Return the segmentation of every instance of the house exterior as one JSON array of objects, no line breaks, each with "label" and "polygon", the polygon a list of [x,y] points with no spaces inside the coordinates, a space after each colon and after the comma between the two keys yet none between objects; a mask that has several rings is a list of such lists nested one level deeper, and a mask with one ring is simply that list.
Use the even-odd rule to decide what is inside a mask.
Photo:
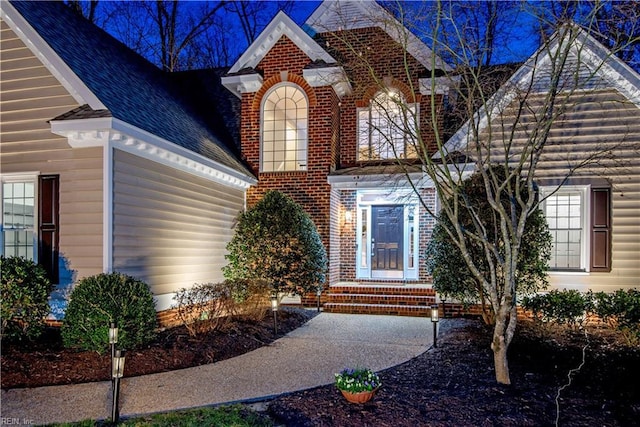
[{"label": "house exterior", "polygon": [[[277,15],[222,79],[223,84],[241,99],[241,144],[243,158],[258,177],[258,184],[248,190],[248,204],[254,204],[267,190],[276,189],[289,194],[310,213],[328,250],[330,262],[329,283],[333,285],[360,282],[383,284],[425,284],[428,280],[424,267],[424,248],[434,220],[421,206],[403,172],[397,168],[396,156],[381,129],[384,114],[375,108],[387,96],[400,96],[414,109],[419,111],[419,126],[424,135],[433,135],[430,118],[433,105],[440,111],[448,88],[440,85],[433,91],[430,76],[450,69],[411,33],[399,31],[399,25],[383,27],[382,23],[395,19],[375,2],[323,2],[301,28],[283,13]],[[401,155],[412,169],[423,196],[435,208],[435,193],[422,178],[415,145],[403,140]],[[357,51],[376,57],[376,75],[385,75],[385,82],[380,82],[357,70]],[[410,36],[408,77],[403,63],[402,36]],[[397,142],[404,138],[391,124],[385,124]],[[433,71],[432,60],[438,67]]]},{"label": "house exterior", "polygon": [[59,2],[1,2],[1,67],[0,196],[3,202],[1,253],[6,256],[23,255],[43,265],[58,288],[52,299],[53,316],[60,317],[64,308],[64,296],[70,285],[83,277],[116,270],[149,282],[158,310],[170,308],[175,290],[195,284],[221,280],[226,243],[232,238],[234,220],[245,205],[246,189],[257,180],[237,158],[226,128],[213,128],[184,102],[168,76]]},{"label": "house exterior", "polygon": [[[567,58],[558,75],[558,94],[555,98],[554,118],[544,150],[536,169],[535,178],[553,240],[549,277],[551,288],[613,292],[617,289],[640,288],[640,75],[577,26],[568,26],[559,30],[548,49],[537,52],[506,81],[473,120],[478,124],[479,141],[485,145],[491,140],[491,150],[504,156],[504,142],[509,141],[512,145],[507,157],[511,164],[517,164],[523,145],[532,140],[532,124],[543,123],[542,108],[551,90],[551,71],[560,61],[554,62],[551,57]],[[448,151],[465,153],[472,158],[474,141],[469,120],[447,142]],[[524,111],[517,106],[526,104],[526,112],[517,118]]]},{"label": "house exterior", "polygon": [[[373,1],[332,2],[324,1],[300,28],[281,12],[267,27],[221,80],[241,101],[241,153],[259,182],[248,190],[248,204],[254,204],[266,190],[277,189],[289,194],[310,213],[321,233],[330,258],[329,288],[323,297],[327,311],[422,314],[434,300],[433,293],[421,291],[430,281],[424,266],[424,250],[435,221],[418,201],[416,190],[432,212],[438,209],[435,190],[415,160],[422,153],[383,119],[377,109],[385,106],[385,96],[400,97],[418,118],[411,126],[419,129],[428,151],[433,142],[432,107],[438,124],[453,83],[451,69]],[[588,67],[597,83],[580,81],[580,89],[566,102],[573,107],[554,123],[548,149],[538,169],[537,182],[547,198],[544,204],[555,240],[550,279],[552,287],[611,291],[640,285],[640,204],[638,112],[638,75],[595,41],[583,35],[586,55],[576,54],[566,68],[571,75],[573,66]],[[511,101],[507,88],[528,79],[527,71],[544,75],[550,64],[538,55],[517,71],[492,99],[502,108]],[[549,195],[594,144],[610,154],[610,161],[577,170],[557,194]],[[473,152],[464,151],[472,134],[467,122],[445,147],[459,158],[473,158]],[[559,224],[570,219],[557,217],[567,196],[571,199],[571,217],[579,217],[579,230],[562,229]],[[500,109],[487,113],[503,119],[494,121],[494,131],[514,128],[513,118]],[[537,83],[534,98],[548,90],[543,77]],[[418,305],[418,311],[408,312],[407,305]],[[475,165],[470,162],[465,169],[472,171]],[[398,167],[398,156],[405,166]]]},{"label": "house exterior", "polygon": [[[27,255],[45,266],[60,288],[53,300],[63,300],[65,290],[80,278],[105,271],[121,271],[150,283],[159,310],[169,309],[175,291],[190,284],[221,281],[226,243],[231,239],[236,213],[258,201],[267,190],[281,190],[303,206],[315,222],[329,256],[329,282],[321,297],[326,311],[428,316],[436,297],[425,268],[425,248],[436,220],[428,213],[439,210],[434,186],[422,171],[419,157],[432,154],[436,132],[443,133],[446,107],[455,85],[451,68],[375,1],[324,1],[301,27],[280,12],[225,74],[204,69],[187,73],[164,73],[58,3],[2,2],[2,72],[0,154],[3,204],[1,253]],[[640,77],[591,38],[583,34],[575,40],[583,54],[570,65],[584,67],[582,88],[567,97],[567,109],[553,125],[548,154],[543,158],[536,177],[543,194],[555,241],[551,284],[557,288],[609,290],[640,286]],[[485,124],[487,115],[501,117],[503,128],[483,128],[482,138],[508,128],[527,133],[507,110],[516,101],[510,89],[533,79],[533,74],[549,77],[544,55],[534,55],[493,96],[494,111],[479,110],[477,120]],[[470,125],[466,122],[445,145],[459,159],[472,158]],[[567,168],[580,162],[593,146],[611,155],[578,171],[565,182]],[[222,106],[224,97],[236,97],[238,117]],[[546,91],[546,78],[537,79],[532,101]],[[315,305],[315,295],[306,295],[301,302]],[[410,136],[419,130],[423,145]],[[474,164],[460,165],[470,173]],[[577,227],[558,226],[573,221]]]}]

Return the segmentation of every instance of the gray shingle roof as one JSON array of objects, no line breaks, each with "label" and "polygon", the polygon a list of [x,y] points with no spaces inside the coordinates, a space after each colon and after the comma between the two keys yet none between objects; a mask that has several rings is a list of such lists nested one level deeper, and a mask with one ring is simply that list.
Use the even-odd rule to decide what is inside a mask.
[{"label": "gray shingle roof", "polygon": [[[226,131],[210,128],[184,99],[178,88],[174,86],[169,76],[102,30],[75,13],[61,2],[27,2],[11,2],[18,11],[108,109],[113,117],[195,152],[244,174],[252,176],[249,171],[232,152],[233,141],[225,140]],[[218,114],[215,110],[207,114]]]},{"label": "gray shingle roof", "polygon": [[92,109],[89,105],[86,104],[81,106],[60,115],[52,119],[52,121],[74,120],[83,119],[102,118],[109,117],[113,117],[109,110],[96,110]]}]

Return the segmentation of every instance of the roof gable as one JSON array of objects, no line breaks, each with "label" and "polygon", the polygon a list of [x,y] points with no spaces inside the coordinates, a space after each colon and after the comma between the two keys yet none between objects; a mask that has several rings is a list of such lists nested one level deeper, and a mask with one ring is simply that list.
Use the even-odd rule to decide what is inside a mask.
[{"label": "roof gable", "polygon": [[80,104],[87,104],[92,108],[98,110],[105,109],[106,107],[58,54],[28,22],[22,15],[7,2],[0,9],[0,16],[37,57],[49,71],[65,88],[74,99]]},{"label": "roof gable", "polygon": [[[519,90],[525,90],[530,84],[534,93],[541,93],[548,89],[550,82],[549,77],[552,71],[552,55],[556,54],[560,49],[569,48],[568,61],[562,71],[567,74],[561,77],[561,84],[572,85],[569,89],[583,88],[587,90],[606,88],[612,88],[618,91],[638,108],[640,108],[640,76],[627,64],[614,55],[600,43],[576,25],[562,27],[555,35],[549,47],[539,49],[494,93],[484,106],[451,137],[444,146],[446,152],[452,153],[464,150],[472,137],[471,119],[477,124],[478,132],[482,132],[488,125],[489,117],[495,117],[514,100]],[[578,84],[573,78],[578,70]],[[572,38],[569,34],[573,31],[577,32]]]},{"label": "roof gable", "polygon": [[230,75],[246,68],[255,68],[275,44],[283,35],[287,37],[313,61],[323,61],[329,64],[336,62],[334,58],[329,54],[311,37],[306,33],[291,19],[284,12],[280,11],[242,55],[234,64],[229,71]]},{"label": "roof gable", "polygon": [[407,52],[418,60],[428,70],[432,69],[433,60],[437,69],[450,71],[451,67],[439,57],[433,53],[431,49],[410,31],[394,18],[392,14],[374,0],[352,0],[348,1],[330,0],[324,0],[306,21],[304,27],[315,33],[321,33],[372,27],[378,27],[382,29],[394,40],[402,46],[406,46]]},{"label": "roof gable", "polygon": [[[44,63],[53,63],[68,74],[67,79],[73,87],[85,88],[87,95],[82,94],[82,100],[95,110],[108,109],[113,118],[112,123],[127,123],[127,129],[134,129],[141,140],[156,138],[162,142],[169,151],[187,153],[199,161],[214,162],[213,168],[220,167],[242,177],[251,177],[251,173],[233,154],[230,147],[233,143],[225,141],[215,130],[208,127],[197,111],[183,97],[168,75],[102,30],[75,13],[61,2],[16,2],[2,4],[3,15],[11,16],[15,25],[20,27],[20,34],[29,40],[30,35],[40,42],[29,42],[29,46]],[[57,127],[81,126],[88,127],[89,123],[80,124],[80,120],[63,120]],[[216,114],[208,110],[207,114]]]}]

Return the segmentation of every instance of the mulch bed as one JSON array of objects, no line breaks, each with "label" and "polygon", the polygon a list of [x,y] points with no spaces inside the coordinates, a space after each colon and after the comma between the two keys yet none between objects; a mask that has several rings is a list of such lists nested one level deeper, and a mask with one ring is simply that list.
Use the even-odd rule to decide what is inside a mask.
[{"label": "mulch bed", "polygon": [[[495,381],[490,343],[491,330],[476,320],[446,319],[441,324],[441,336],[435,348],[403,364],[380,373],[383,385],[372,400],[364,404],[349,404],[333,386],[324,386],[283,396],[268,402],[268,414],[279,426],[544,426],[556,424],[556,396],[560,387],[568,383],[568,372],[580,365],[586,339],[582,332],[563,329],[552,331],[542,329],[531,322],[520,322],[510,353],[511,386],[499,386]],[[560,409],[559,426],[640,426],[640,349],[622,344],[618,335],[601,329],[590,331],[585,365],[572,377],[571,385],[562,390],[558,401]],[[238,321],[225,330],[193,338],[181,327],[160,332],[152,346],[127,353],[126,376],[173,370],[218,361],[253,350],[274,340],[272,317],[266,317],[262,322]],[[109,355],[63,350],[57,330],[49,330],[38,342],[20,346],[2,344],[2,388],[24,387],[108,380]],[[289,309],[279,312],[279,336],[300,326],[315,315],[315,311]]]},{"label": "mulch bed", "polygon": [[[183,326],[161,331],[149,346],[126,352],[125,377],[168,371],[211,363],[240,355],[268,344],[305,323],[317,314],[315,311],[290,308],[283,308],[278,313],[278,336],[274,335],[272,313],[259,322],[248,320],[234,320],[222,330],[191,337]],[[22,344],[2,343],[1,374],[1,385],[3,389],[23,387],[33,387],[110,380],[110,354],[101,355],[95,352],[67,350],[63,348],[59,328],[49,328],[37,341]]]},{"label": "mulch bed", "polygon": [[[556,425],[556,396],[559,388],[566,384],[568,371],[580,365],[585,337],[581,332],[564,330],[547,333],[530,322],[521,322],[515,339],[510,349],[511,386],[499,386],[495,381],[490,343],[491,330],[475,320],[448,319],[441,325],[448,330],[438,342],[438,346],[410,361],[380,373],[383,385],[372,400],[364,404],[349,404],[332,385],[291,394],[274,400],[269,405],[269,413],[275,420],[288,426],[542,426]],[[601,329],[590,336],[585,365],[572,378],[572,384],[561,391],[559,426],[625,426],[640,425],[640,349],[621,344],[611,333]]]}]

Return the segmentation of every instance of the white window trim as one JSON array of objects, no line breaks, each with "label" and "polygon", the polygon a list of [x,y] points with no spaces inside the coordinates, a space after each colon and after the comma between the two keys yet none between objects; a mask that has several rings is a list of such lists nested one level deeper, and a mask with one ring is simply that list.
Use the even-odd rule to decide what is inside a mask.
[{"label": "white window trim", "polygon": [[581,261],[580,269],[575,271],[567,270],[558,270],[550,268],[548,272],[551,276],[574,275],[587,275],[590,271],[590,250],[591,244],[590,240],[591,218],[590,214],[591,208],[590,185],[565,185],[558,187],[540,187],[540,193],[543,199],[542,204],[543,212],[546,212],[546,200],[548,196],[553,195],[567,191],[576,191],[580,192],[582,201],[581,206],[581,225],[582,229],[581,242]]},{"label": "white window trim", "polygon": [[22,173],[0,174],[0,228],[3,232],[0,235],[0,254],[4,255],[4,204],[3,183],[33,182],[34,186],[34,215],[33,238],[32,247],[33,245],[33,261],[38,264],[38,252],[39,226],[38,228],[39,219],[38,215],[39,209],[38,201],[39,197],[38,178],[40,174],[39,172],[24,172]]},{"label": "white window trim", "polygon": [[[309,155],[310,109],[309,99],[305,90],[298,85],[291,82],[285,81],[271,87],[263,96],[260,105],[260,130],[259,165],[260,173],[280,173],[303,172],[307,172],[309,168]],[[303,95],[307,104],[307,116],[306,153],[304,160],[305,165],[304,169],[299,169],[291,170],[285,169],[281,171],[275,170],[264,170],[263,154],[264,150],[264,106],[271,93],[279,88],[286,86],[297,88]],[[296,159],[299,167],[303,159]]]},{"label": "white window trim", "polygon": [[[395,157],[391,158],[371,159],[361,158],[360,153],[360,136],[362,128],[362,123],[360,119],[360,113],[364,111],[368,111],[367,130],[368,145],[371,147],[371,134],[372,136],[371,121],[372,99],[367,107],[361,107],[356,109],[356,135],[357,139],[356,148],[356,160],[365,162],[368,161],[376,161],[395,160]],[[406,104],[407,109],[415,111],[415,119],[413,131],[416,135],[420,120],[420,104],[416,102]],[[403,151],[405,154],[403,158],[406,159],[407,148],[409,138],[405,135],[405,145]],[[374,97],[378,95],[379,91]]]}]

